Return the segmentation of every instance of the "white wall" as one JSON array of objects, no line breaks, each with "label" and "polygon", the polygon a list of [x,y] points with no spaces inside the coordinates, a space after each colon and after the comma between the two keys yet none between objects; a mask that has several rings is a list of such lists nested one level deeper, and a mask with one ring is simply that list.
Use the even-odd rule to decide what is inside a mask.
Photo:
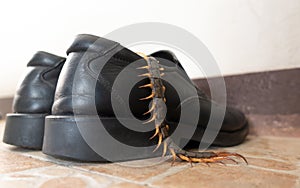
[{"label": "white wall", "polygon": [[71,43],[75,35],[81,33],[89,33],[101,36],[119,27],[135,23],[149,21],[155,21],[173,24],[184,28],[192,33],[205,43],[216,59],[224,75],[267,70],[300,67],[300,0],[208,0],[204,1],[198,0],[153,0],[149,1],[131,0],[81,1],[75,1],[49,0],[45,3],[44,1],[17,1],[0,1],[0,48],[1,52],[0,69],[0,97],[12,96],[18,80],[28,61],[36,51],[43,50],[60,55],[65,55],[65,51]]}]

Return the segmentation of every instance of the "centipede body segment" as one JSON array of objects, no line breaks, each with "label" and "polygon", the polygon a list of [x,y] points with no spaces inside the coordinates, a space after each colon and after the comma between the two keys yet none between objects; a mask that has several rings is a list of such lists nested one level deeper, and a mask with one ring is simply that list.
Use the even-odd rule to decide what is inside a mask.
[{"label": "centipede body segment", "polygon": [[173,157],[173,164],[177,157],[183,161],[194,163],[220,163],[224,164],[223,161],[228,160],[232,161],[236,163],[238,162],[231,157],[239,158],[243,160],[248,164],[246,158],[241,155],[237,153],[225,152],[210,152],[206,151],[202,152],[187,151],[180,148],[171,138],[169,134],[169,125],[166,123],[165,118],[167,110],[166,104],[166,100],[165,92],[166,88],[163,84],[162,79],[164,69],[160,66],[158,61],[153,57],[149,57],[143,54],[141,55],[148,64],[137,68],[146,70],[147,72],[138,76],[149,77],[150,83],[139,87],[142,88],[148,87],[151,88],[152,93],[148,96],[140,99],[141,100],[152,100],[151,106],[148,111],[143,114],[145,115],[151,113],[152,117],[144,123],[146,124],[154,121],[155,127],[155,132],[151,139],[158,137],[158,143],[154,151],[157,150],[163,143],[163,157],[167,153],[167,149]]}]

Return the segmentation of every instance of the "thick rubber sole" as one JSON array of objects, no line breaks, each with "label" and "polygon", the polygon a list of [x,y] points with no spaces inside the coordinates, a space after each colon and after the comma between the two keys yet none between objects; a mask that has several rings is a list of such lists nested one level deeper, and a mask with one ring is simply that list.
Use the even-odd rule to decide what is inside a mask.
[{"label": "thick rubber sole", "polygon": [[[99,126],[99,116],[75,116],[59,116],[53,115],[51,116],[47,116],[45,122],[45,129],[43,149],[42,150],[45,154],[64,159],[91,162],[113,162],[133,160],[156,157],[162,155],[162,146],[155,153],[153,151],[157,144],[157,139],[148,140],[154,134],[154,130],[143,132],[136,132],[125,127],[115,118],[106,117],[101,119],[101,121],[104,126]],[[215,146],[230,146],[239,144],[244,140],[248,132],[248,125],[245,121],[245,125],[242,129],[230,132],[219,132],[213,144]],[[180,138],[184,141],[191,140],[199,144],[200,144],[203,134],[205,130],[198,127],[195,132],[192,138]],[[148,126],[141,124],[137,124],[131,120],[127,119],[122,119],[134,128],[137,126]]]},{"label": "thick rubber sole", "polygon": [[5,129],[3,138],[3,142],[8,144],[17,146],[25,148],[37,150],[41,150],[42,148],[44,132],[44,125],[46,114],[24,114],[12,113],[7,115]]},{"label": "thick rubber sole", "polygon": [[[115,118],[101,118],[101,121],[104,126],[100,126],[99,120],[98,116],[53,116],[47,116],[45,122],[45,132],[42,152],[48,155],[64,159],[91,162],[112,162],[133,160],[156,157],[162,154],[161,148],[154,152],[153,151],[157,143],[157,139],[149,140],[149,138],[153,135],[154,131],[138,133],[125,127]],[[132,121],[131,125],[135,126],[133,121],[128,119],[123,119],[128,122]],[[139,126],[147,126],[143,125],[139,124]]]}]

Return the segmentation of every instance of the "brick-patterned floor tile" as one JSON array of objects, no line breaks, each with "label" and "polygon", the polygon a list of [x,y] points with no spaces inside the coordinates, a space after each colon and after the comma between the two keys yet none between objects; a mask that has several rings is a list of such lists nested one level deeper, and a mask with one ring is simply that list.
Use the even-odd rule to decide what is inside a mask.
[{"label": "brick-patterned floor tile", "polygon": [[[247,158],[249,165],[247,165],[241,161],[238,165],[233,165],[229,160],[227,167],[220,164],[211,164],[209,167],[203,164],[197,164],[192,167],[187,163],[181,162],[177,162],[175,166],[171,166],[170,160],[164,161],[159,158],[117,163],[82,163],[57,159],[43,154],[39,151],[32,151],[15,147],[0,143],[0,187],[19,187],[23,188],[32,187],[128,187],[189,187],[187,188],[199,187],[300,187],[300,138],[276,137],[250,136],[245,143],[238,146],[226,148],[218,148],[217,151],[228,151],[240,153]],[[3,120],[0,124],[0,135],[3,134]]]},{"label": "brick-patterned floor tile", "polygon": [[52,165],[51,163],[42,161],[29,157],[23,156],[19,154],[13,152],[5,151],[0,151],[0,174],[15,172],[25,170],[36,168],[43,167],[47,166]]},{"label": "brick-patterned floor tile", "polygon": [[285,187],[292,187],[296,184],[297,176],[261,170],[250,168],[246,166],[229,166],[223,167],[224,166],[215,165],[210,167],[198,166],[185,170],[173,175],[160,179],[153,183],[153,185],[161,187],[180,188],[180,187],[197,188],[202,187],[211,188],[228,187],[233,188],[237,187],[237,188],[241,187],[245,188],[249,187],[270,187],[274,188],[276,187],[280,188]]},{"label": "brick-patterned floor tile", "polygon": [[[90,171],[98,172],[115,176],[127,179],[141,182],[151,177],[156,176],[167,171],[172,168],[170,160],[164,161],[166,162],[157,163],[153,162],[153,164],[150,163],[152,159],[148,159],[144,160],[136,161],[129,163],[122,163],[102,164],[98,164],[82,166],[80,168],[86,169]],[[184,163],[183,163],[177,165],[181,165],[186,166],[186,164]],[[149,165],[143,165],[139,163],[146,163]],[[133,163],[137,163],[134,166]],[[154,160],[152,161],[156,161],[158,160]]]}]

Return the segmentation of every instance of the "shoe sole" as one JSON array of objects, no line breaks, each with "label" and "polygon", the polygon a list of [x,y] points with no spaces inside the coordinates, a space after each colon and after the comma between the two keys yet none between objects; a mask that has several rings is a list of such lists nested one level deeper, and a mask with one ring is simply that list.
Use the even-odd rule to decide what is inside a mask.
[{"label": "shoe sole", "polygon": [[8,144],[17,146],[25,148],[37,150],[41,150],[43,142],[44,130],[44,125],[46,114],[22,114],[12,113],[7,115],[5,129],[3,138],[3,142]]},{"label": "shoe sole", "polygon": [[[148,141],[153,132],[145,132],[137,134],[138,133],[126,128],[115,118],[106,117],[101,119],[101,121],[104,126],[99,126],[99,116],[53,116],[47,116],[45,122],[45,130],[44,141],[42,151],[45,154],[64,159],[91,162],[114,162],[150,158],[159,156],[163,153],[160,148],[157,152],[153,152],[157,142],[155,139]],[[128,149],[124,149],[124,145],[129,146]],[[127,119],[123,120],[130,122],[133,120]],[[111,140],[108,139],[112,139],[117,142],[115,143]],[[138,152],[133,148],[138,148]],[[84,138],[88,138],[87,142]],[[100,156],[96,151],[101,154]],[[88,141],[91,144],[87,144]]]},{"label": "shoe sole", "polygon": [[[101,117],[101,121],[104,126],[99,126],[99,116],[62,116],[52,115],[46,117],[45,124],[45,128],[44,141],[42,151],[45,154],[64,159],[88,162],[116,162],[149,158],[161,156],[162,152],[162,146],[155,153],[153,151],[157,143],[157,139],[149,140],[149,138],[153,135],[154,131],[142,132],[135,132],[125,127],[115,118],[106,117],[104,118]],[[244,140],[248,132],[248,125],[246,122],[242,129],[230,132],[220,132],[212,145],[219,146],[230,146],[239,144]],[[192,140],[200,143],[205,129],[197,128],[192,138],[186,138],[186,140]],[[135,124],[134,122],[130,123],[133,120],[123,119],[131,125]],[[122,143],[129,147],[123,147]],[[108,140],[109,137],[114,139],[112,140]],[[139,124],[138,126],[148,126]],[[89,141],[87,141],[83,138],[87,138]],[[117,142],[113,143],[115,139]]]}]

